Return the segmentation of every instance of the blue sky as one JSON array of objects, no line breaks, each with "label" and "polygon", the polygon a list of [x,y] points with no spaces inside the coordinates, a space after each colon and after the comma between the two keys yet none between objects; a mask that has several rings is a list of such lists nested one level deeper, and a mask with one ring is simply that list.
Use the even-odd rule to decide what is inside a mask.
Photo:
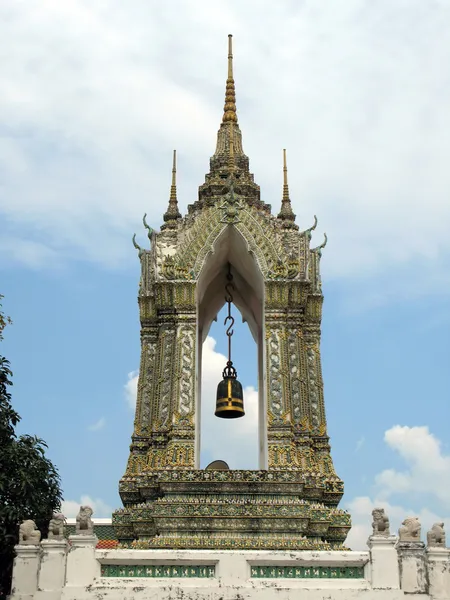
[{"label": "blue sky", "polygon": [[[178,150],[178,194],[182,211],[196,198],[198,185],[203,182],[222,112],[226,72],[227,33],[233,32],[238,113],[245,149],[263,198],[277,212],[281,198],[281,149],[286,146],[291,196],[300,228],[309,228],[316,213],[320,220],[313,243],[320,243],[325,230],[330,238],[322,259],[324,303],[322,353],[328,421],[335,465],[347,488],[343,505],[351,509],[355,526],[350,538],[354,547],[364,544],[373,503],[385,505],[395,527],[409,514],[419,514],[426,528],[439,516],[450,526],[450,452],[448,426],[450,414],[450,237],[450,172],[446,163],[450,152],[450,83],[443,68],[450,60],[450,43],[442,32],[450,26],[450,9],[444,3],[412,0],[313,2],[292,3],[179,1],[177,13],[157,2],[92,4],[78,0],[24,4],[6,0],[0,8],[0,28],[7,60],[0,76],[0,293],[5,294],[4,309],[15,321],[6,333],[2,351],[11,361],[14,374],[13,402],[23,419],[19,430],[43,437],[62,476],[67,515],[87,498],[101,518],[120,504],[116,486],[124,470],[132,430],[135,377],[139,362],[138,260],[130,238],[135,231],[144,243],[141,219],[145,211],[152,227],[159,227],[168,201],[172,148]],[[237,328],[234,359],[246,391],[247,416],[236,424],[213,419],[214,389],[221,373],[225,343],[220,321],[212,327],[205,351],[205,407],[203,465],[215,458],[226,458],[232,467],[256,467],[256,349],[244,324]]]}]

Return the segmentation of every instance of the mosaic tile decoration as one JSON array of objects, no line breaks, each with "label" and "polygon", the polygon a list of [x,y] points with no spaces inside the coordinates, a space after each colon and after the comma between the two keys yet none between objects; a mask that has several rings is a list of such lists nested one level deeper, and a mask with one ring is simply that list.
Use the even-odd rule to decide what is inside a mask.
[{"label": "mosaic tile decoration", "polygon": [[299,579],[359,579],[364,578],[364,567],[355,566],[351,567],[308,566],[295,567],[291,566],[251,566],[251,578],[276,578]]},{"label": "mosaic tile decoration", "polygon": [[210,578],[215,577],[215,565],[210,565],[204,566],[190,565],[115,565],[101,564],[101,577],[107,577],[158,578]]},{"label": "mosaic tile decoration", "polygon": [[[119,543],[115,535],[114,529],[112,524],[102,523],[94,523],[94,533],[98,538],[97,549],[114,549],[118,548]],[[74,535],[76,533],[76,529],[75,525],[69,524],[65,526],[65,536],[67,539],[70,535]]]}]

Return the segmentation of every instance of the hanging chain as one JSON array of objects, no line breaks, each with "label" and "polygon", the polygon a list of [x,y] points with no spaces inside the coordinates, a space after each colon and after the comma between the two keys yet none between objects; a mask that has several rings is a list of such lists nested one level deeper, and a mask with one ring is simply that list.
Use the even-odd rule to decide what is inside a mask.
[{"label": "hanging chain", "polygon": [[231,265],[228,264],[227,282],[225,286],[226,295],[225,300],[228,305],[228,314],[223,322],[225,326],[229,321],[229,324],[225,334],[228,336],[228,360],[226,368],[225,366],[223,377],[237,377],[237,373],[232,363],[231,354],[231,339],[234,332],[233,328],[235,320],[231,313],[231,305],[233,301],[233,297],[232,293],[235,289],[233,282],[233,277],[231,273]]}]

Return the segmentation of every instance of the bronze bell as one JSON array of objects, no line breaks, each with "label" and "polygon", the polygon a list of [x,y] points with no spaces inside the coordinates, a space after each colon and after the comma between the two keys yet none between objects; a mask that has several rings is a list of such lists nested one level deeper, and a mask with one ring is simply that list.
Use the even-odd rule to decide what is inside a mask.
[{"label": "bronze bell", "polygon": [[241,417],[245,415],[243,400],[243,391],[241,383],[237,379],[237,373],[233,366],[232,362],[228,361],[223,373],[223,379],[218,385],[217,391],[215,416],[222,418],[232,419]]}]

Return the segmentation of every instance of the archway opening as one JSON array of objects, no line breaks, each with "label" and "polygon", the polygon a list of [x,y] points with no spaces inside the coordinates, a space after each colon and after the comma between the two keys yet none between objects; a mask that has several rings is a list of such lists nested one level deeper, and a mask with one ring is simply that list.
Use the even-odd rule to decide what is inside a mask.
[{"label": "archway opening", "polygon": [[[196,468],[203,468],[213,460],[226,460],[231,468],[266,468],[266,406],[264,388],[263,326],[264,288],[262,274],[241,233],[234,227],[226,227],[217,239],[203,266],[197,287],[198,331],[196,426]],[[214,416],[217,385],[222,378],[222,371],[226,363],[227,341],[223,324],[226,313],[224,305],[226,277],[229,266],[233,277],[234,290],[232,312],[235,319],[234,333],[232,343],[234,364],[238,371],[238,378],[244,388],[245,417],[237,419],[220,419]]]},{"label": "archway opening", "polygon": [[222,372],[227,359],[228,346],[225,331],[224,320],[227,313],[226,305],[220,310],[216,321],[212,325],[202,349],[202,365],[201,402],[202,406],[200,456],[200,467],[205,468],[211,461],[219,459],[225,461],[231,469],[257,469],[259,465],[258,446],[258,402],[257,379],[257,347],[248,327],[243,321],[239,311],[233,304],[232,313],[235,319],[234,332],[232,339],[232,358],[239,380],[243,387],[245,416],[235,419],[222,419],[214,416],[217,385],[222,378]]}]

